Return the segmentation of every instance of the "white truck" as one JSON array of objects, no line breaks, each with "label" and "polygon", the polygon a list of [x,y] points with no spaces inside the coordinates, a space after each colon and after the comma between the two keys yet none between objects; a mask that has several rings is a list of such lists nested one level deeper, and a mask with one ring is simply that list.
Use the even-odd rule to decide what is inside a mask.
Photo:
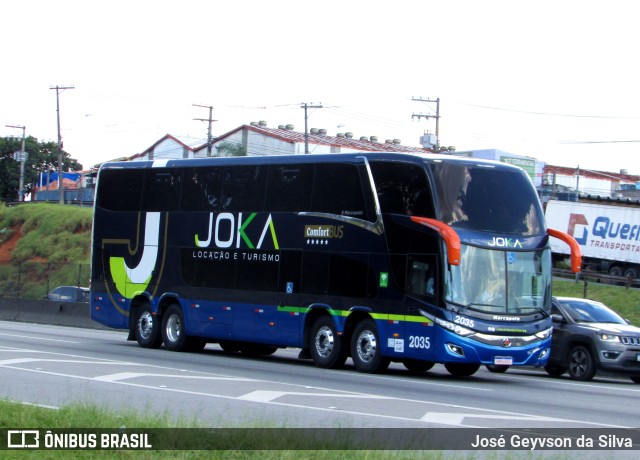
[{"label": "white truck", "polygon": [[[606,271],[611,275],[638,278],[640,274],[640,205],[614,205],[551,200],[547,202],[545,214],[547,226],[563,231],[574,237],[582,249],[584,267]],[[561,255],[569,253],[568,247],[560,242],[552,238],[550,242],[554,256]]]}]

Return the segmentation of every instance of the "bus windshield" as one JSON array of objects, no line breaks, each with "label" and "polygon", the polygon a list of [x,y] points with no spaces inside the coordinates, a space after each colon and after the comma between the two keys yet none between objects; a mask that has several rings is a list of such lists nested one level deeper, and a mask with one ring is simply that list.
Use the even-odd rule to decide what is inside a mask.
[{"label": "bus windshield", "polygon": [[449,267],[446,278],[446,300],[456,305],[486,313],[497,314],[529,314],[542,310],[548,313],[550,306],[551,274],[551,257],[549,248],[530,252],[500,251],[466,245],[461,245],[461,265]]},{"label": "bus windshield", "polygon": [[440,162],[433,165],[434,182],[438,199],[438,219],[455,228],[504,234],[532,236],[545,234],[544,219],[537,195],[529,179],[523,171],[498,169],[487,165],[460,164]]}]

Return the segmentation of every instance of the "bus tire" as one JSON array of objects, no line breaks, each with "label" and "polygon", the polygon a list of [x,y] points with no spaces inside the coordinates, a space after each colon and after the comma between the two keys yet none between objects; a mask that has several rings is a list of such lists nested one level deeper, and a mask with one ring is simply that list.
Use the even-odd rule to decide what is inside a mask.
[{"label": "bus tire", "polygon": [[273,346],[263,344],[251,343],[245,343],[240,345],[239,351],[243,354],[249,356],[268,356],[274,354],[278,348]]},{"label": "bus tire", "polygon": [[382,356],[382,344],[374,321],[370,319],[366,319],[357,324],[352,336],[351,343],[351,356],[356,369],[361,372],[368,373],[382,373],[387,369],[390,363],[389,359]]},{"label": "bus tire", "polygon": [[321,316],[313,324],[309,342],[309,349],[311,357],[315,365],[321,368],[328,368],[332,369],[341,368],[346,361],[347,355],[343,338],[337,334],[336,326],[332,318],[325,316]]},{"label": "bus tire", "polygon": [[436,364],[431,361],[427,361],[412,359],[407,359],[402,361],[403,364],[408,371],[413,374],[421,374],[426,372],[432,368]]},{"label": "bus tire", "polygon": [[566,367],[555,364],[548,363],[544,368],[545,370],[550,376],[555,377],[559,377],[565,373],[567,369]]},{"label": "bus tire", "polygon": [[171,351],[188,351],[189,347],[189,341],[186,335],[184,318],[182,310],[178,304],[172,304],[167,309],[163,316],[162,327],[162,338],[165,348]]},{"label": "bus tire", "polygon": [[219,346],[227,353],[236,353],[240,352],[241,348],[241,344],[237,343],[239,342],[231,341],[224,340],[219,342]]},{"label": "bus tire", "polygon": [[189,344],[189,351],[196,353],[199,352],[203,351],[207,343],[206,340],[200,337],[190,337],[188,338]]},{"label": "bus tire", "polygon": [[134,326],[134,333],[136,340],[141,347],[146,348],[158,348],[162,345],[161,324],[161,319],[153,314],[151,307],[148,302],[144,302],[137,310],[136,318]]},{"label": "bus tire", "polygon": [[457,377],[467,377],[472,375],[480,368],[480,364],[448,362],[444,364],[445,367],[450,374]]},{"label": "bus tire", "polygon": [[490,365],[486,365],[486,367],[490,372],[495,373],[506,373],[510,366],[508,365],[504,365],[488,364]]}]

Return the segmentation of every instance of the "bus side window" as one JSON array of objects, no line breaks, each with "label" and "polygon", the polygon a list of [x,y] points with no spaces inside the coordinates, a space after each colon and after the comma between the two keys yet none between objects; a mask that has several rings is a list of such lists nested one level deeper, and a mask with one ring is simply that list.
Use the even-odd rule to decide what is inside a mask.
[{"label": "bus side window", "polygon": [[180,173],[176,171],[151,169],[146,171],[144,183],[142,205],[142,211],[165,211],[170,212],[178,210],[181,179]]},{"label": "bus side window", "polygon": [[220,210],[220,200],[223,170],[219,167],[214,167],[210,168],[186,168],[184,175],[184,182],[182,187],[182,191],[180,209],[184,211],[194,211],[217,212]]},{"label": "bus side window", "polygon": [[265,211],[272,212],[300,212],[309,211],[314,165],[273,165],[269,167],[266,198],[265,205]]},{"label": "bus side window", "polygon": [[101,208],[113,211],[133,211],[138,212],[140,209],[140,196],[141,198],[145,171],[142,169],[115,170],[107,169],[99,172],[99,177],[100,185],[97,198],[97,206]]},{"label": "bus side window", "polygon": [[425,171],[421,168],[413,164],[374,162],[370,163],[382,212],[387,213],[422,216],[427,217],[434,217],[433,201]]},{"label": "bus side window", "polygon": [[358,218],[373,220],[372,216],[367,216],[367,212],[359,170],[356,165],[346,164],[317,164],[315,172],[311,209],[315,212],[321,212]]},{"label": "bus side window", "polygon": [[409,275],[407,278],[407,292],[421,296],[434,296],[435,294],[436,283],[435,272],[435,257],[430,257],[421,256],[417,257],[408,257],[408,266]]},{"label": "bus side window", "polygon": [[225,168],[224,179],[222,185],[222,193],[221,206],[223,211],[231,212],[234,211],[255,211],[259,212],[263,210],[266,184],[266,166],[229,166]]}]

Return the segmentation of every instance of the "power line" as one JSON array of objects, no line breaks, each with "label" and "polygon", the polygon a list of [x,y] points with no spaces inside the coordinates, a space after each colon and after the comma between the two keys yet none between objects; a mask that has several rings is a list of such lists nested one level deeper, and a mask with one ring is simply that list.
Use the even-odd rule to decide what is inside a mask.
[{"label": "power line", "polygon": [[609,141],[559,141],[559,144],[603,144],[624,143],[639,143],[640,141],[640,140],[613,140]]},{"label": "power line", "polygon": [[492,110],[509,112],[536,115],[551,116],[558,117],[581,118],[610,119],[624,119],[635,120],[640,119],[640,117],[615,116],[593,115],[565,114],[533,111],[529,111],[513,109],[502,108],[476,104],[466,103],[461,103],[464,105]]}]

